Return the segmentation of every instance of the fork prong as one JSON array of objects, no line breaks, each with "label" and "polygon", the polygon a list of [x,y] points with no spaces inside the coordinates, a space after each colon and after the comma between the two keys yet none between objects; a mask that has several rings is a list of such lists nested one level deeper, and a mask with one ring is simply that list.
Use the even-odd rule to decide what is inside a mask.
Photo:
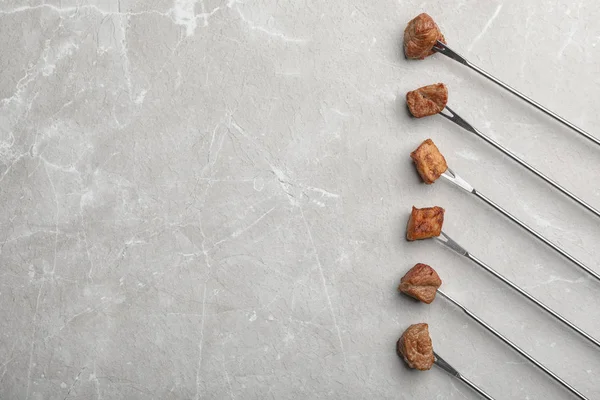
[{"label": "fork prong", "polygon": [[469,62],[463,57],[451,49],[444,43],[438,40],[434,46],[433,49],[437,52],[441,53],[454,60],[466,66],[469,66]]},{"label": "fork prong", "polygon": [[494,398],[492,397],[472,382],[466,378],[447,362],[436,353],[434,353],[435,364],[450,374],[463,382],[480,395],[487,400],[494,400]]}]

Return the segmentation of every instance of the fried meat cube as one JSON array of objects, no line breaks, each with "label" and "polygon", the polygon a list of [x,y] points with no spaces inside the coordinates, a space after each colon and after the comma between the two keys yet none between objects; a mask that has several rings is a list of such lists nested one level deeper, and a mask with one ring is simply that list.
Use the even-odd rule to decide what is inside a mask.
[{"label": "fried meat cube", "polygon": [[418,173],[426,184],[431,184],[441,176],[448,168],[445,158],[431,139],[427,139],[415,150],[410,155],[416,166]]},{"label": "fried meat cube", "polygon": [[437,40],[446,43],[444,37],[432,17],[425,13],[422,13],[410,21],[407,25],[404,31],[404,52],[406,57],[410,59],[422,59],[434,53],[433,48]]},{"label": "fried meat cube", "polygon": [[412,268],[402,277],[397,290],[429,305],[434,299],[438,288],[441,286],[442,282],[438,274],[433,268],[426,264],[418,263]]},{"label": "fried meat cube", "polygon": [[448,89],[444,83],[435,83],[437,84],[428,85],[409,92],[406,94],[406,101],[410,112],[415,118],[420,118],[437,114],[441,112],[445,108],[448,101]]},{"label": "fried meat cube", "polygon": [[428,330],[428,324],[424,323],[412,324],[407,328],[397,342],[397,353],[402,356],[410,368],[414,368],[420,370],[429,370],[433,365],[435,360],[434,358],[432,342]]},{"label": "fried meat cube", "polygon": [[413,206],[410,218],[409,219],[407,229],[407,239],[410,241],[430,238],[440,235],[444,218],[444,209],[438,206],[427,208],[423,208],[419,209]]}]

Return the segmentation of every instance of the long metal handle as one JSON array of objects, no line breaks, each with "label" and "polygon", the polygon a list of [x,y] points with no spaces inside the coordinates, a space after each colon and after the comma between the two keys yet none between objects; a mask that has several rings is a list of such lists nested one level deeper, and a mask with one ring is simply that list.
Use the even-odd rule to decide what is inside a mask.
[{"label": "long metal handle", "polygon": [[495,336],[501,340],[531,362],[536,366],[579,398],[583,400],[589,400],[585,396],[559,377],[538,361],[507,338],[501,334],[465,307],[439,289],[437,292],[452,303],[459,308],[470,317],[493,334]]},{"label": "long metal handle", "polygon": [[512,159],[536,175],[571,199],[579,204],[600,218],[600,211],[599,211],[553,180],[545,175],[540,171],[530,165],[520,158],[515,154],[475,128],[452,110],[447,105],[445,109],[453,115],[449,115],[443,112],[439,113],[444,117],[460,126],[464,129],[475,134]]},{"label": "long metal handle", "polygon": [[479,259],[474,256],[453,240],[446,234],[443,231],[437,239],[443,244],[459,254],[468,258],[496,277],[509,286],[514,290],[531,301],[538,306],[551,315],[598,347],[600,348],[600,342],[562,316],[546,305],[512,282]]},{"label": "long metal handle", "polygon": [[520,98],[544,113],[565,125],[596,144],[600,146],[600,140],[577,126],[548,109],[522,93],[500,80],[496,78],[479,67],[469,61],[451,49],[445,44],[437,40],[434,50],[445,55],[454,60],[470,68]]},{"label": "long metal handle", "polygon": [[447,171],[442,174],[442,177],[481,199],[488,204],[531,234],[548,246],[591,275],[595,278],[600,281],[600,275],[577,259],[540,234],[527,225],[516,217],[511,214],[496,203],[484,195],[474,188],[467,182],[453,171],[452,169],[448,168]]},{"label": "long metal handle", "polygon": [[463,376],[453,367],[442,358],[438,354],[434,352],[435,364],[453,376],[465,383],[484,398],[488,400],[494,400],[494,398],[489,395],[479,387]]},{"label": "long metal handle", "polygon": [[491,200],[476,190],[472,193],[496,209],[505,216],[517,224],[537,238],[545,244],[582,269],[595,278],[600,281],[600,275],[559,247],[534,230]]},{"label": "long metal handle", "polygon": [[492,397],[472,382],[462,375],[461,376],[460,374],[459,379],[484,398],[485,399],[490,400],[494,400],[494,398]]}]

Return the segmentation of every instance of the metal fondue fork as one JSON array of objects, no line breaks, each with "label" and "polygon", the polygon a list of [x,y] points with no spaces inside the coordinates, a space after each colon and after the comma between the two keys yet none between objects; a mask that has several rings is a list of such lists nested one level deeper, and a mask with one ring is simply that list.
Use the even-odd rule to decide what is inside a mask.
[{"label": "metal fondue fork", "polygon": [[579,398],[583,400],[589,400],[589,399],[555,374],[534,358],[515,344],[478,317],[472,312],[452,298],[439,289],[436,290],[439,294],[459,308],[479,324],[485,328],[498,338],[532,363],[548,375],[553,379]]},{"label": "metal fondue fork", "polygon": [[600,146],[600,140],[587,132],[548,109],[500,80],[496,78],[479,67],[475,65],[454,51],[447,45],[439,41],[438,40],[432,49],[470,68],[493,82],[497,84],[541,111],[555,119],[596,144]]},{"label": "metal fondue fork", "polygon": [[453,111],[450,107],[446,106],[445,110],[449,111],[451,115],[443,112],[445,111],[440,112],[441,115],[466,130],[475,134],[512,159],[524,167],[567,196],[600,218],[600,211],[599,211],[547,176],[521,159],[517,155],[501,145],[493,139],[479,131]]},{"label": "metal fondue fork", "polygon": [[462,178],[455,173],[452,169],[448,168],[441,176],[463,189],[479,198],[491,206],[532,235],[582,269],[595,278],[600,281],[600,275],[596,272],[543,236],[504,209],[474,188]]},{"label": "metal fondue fork", "polygon": [[600,342],[549,307],[537,299],[508,279],[474,256],[443,232],[441,232],[440,236],[436,237],[438,241],[457,253],[469,259],[477,264],[509,286],[517,292],[528,299],[551,315],[598,347],[600,348]]}]

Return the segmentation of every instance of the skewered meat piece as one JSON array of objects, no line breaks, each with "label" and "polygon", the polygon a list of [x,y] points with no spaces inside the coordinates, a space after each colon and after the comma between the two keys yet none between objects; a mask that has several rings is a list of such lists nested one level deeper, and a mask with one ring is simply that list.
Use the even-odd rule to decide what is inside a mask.
[{"label": "skewered meat piece", "polygon": [[407,104],[410,112],[415,118],[420,118],[437,114],[441,112],[445,108],[448,101],[448,89],[444,83],[435,83],[437,84],[428,85],[409,92],[407,93],[406,98]]},{"label": "skewered meat piece", "polygon": [[427,139],[415,150],[410,155],[416,166],[418,173],[426,184],[431,184],[441,176],[448,168],[445,158],[431,139]]},{"label": "skewered meat piece", "polygon": [[407,229],[407,239],[410,241],[430,238],[440,236],[443,223],[445,210],[442,208],[437,206],[428,208],[423,208],[419,209],[413,206],[410,218],[409,219]]},{"label": "skewered meat piece", "polygon": [[404,359],[410,368],[414,368],[420,370],[429,370],[433,365],[435,360],[434,358],[432,342],[428,330],[428,324],[424,323],[418,323],[410,326],[406,329],[400,338],[397,343],[397,351]]},{"label": "skewered meat piece", "polygon": [[438,288],[441,286],[442,282],[438,274],[433,268],[426,264],[418,263],[412,268],[401,278],[401,282],[398,288],[399,291],[427,304],[429,304],[434,300]]},{"label": "skewered meat piece", "polygon": [[404,31],[404,52],[406,57],[410,59],[422,59],[434,53],[432,49],[438,39],[443,43],[446,43],[444,37],[432,17],[425,13],[422,13],[410,21],[407,25]]}]

